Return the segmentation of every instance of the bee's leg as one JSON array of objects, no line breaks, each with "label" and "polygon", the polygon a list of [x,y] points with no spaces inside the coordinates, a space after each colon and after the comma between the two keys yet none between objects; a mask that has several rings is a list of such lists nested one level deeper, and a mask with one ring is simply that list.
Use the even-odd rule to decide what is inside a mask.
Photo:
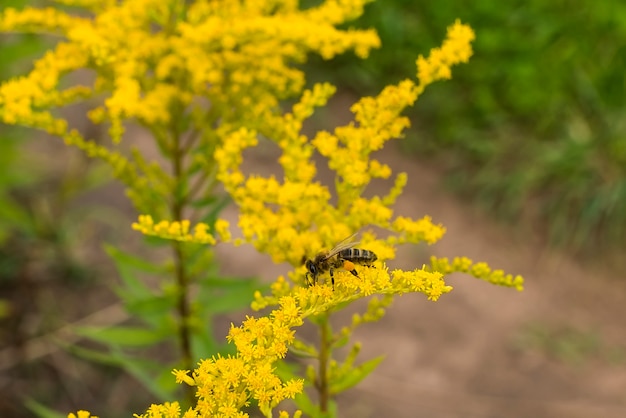
[{"label": "bee's leg", "polygon": [[355,268],[355,264],[350,261],[346,260],[342,260],[343,262],[343,268],[351,273],[356,277],[359,278],[359,277]]},{"label": "bee's leg", "polygon": [[330,272],[331,281],[332,285],[332,289],[334,292],[334,271],[333,267],[330,267],[329,274]]}]

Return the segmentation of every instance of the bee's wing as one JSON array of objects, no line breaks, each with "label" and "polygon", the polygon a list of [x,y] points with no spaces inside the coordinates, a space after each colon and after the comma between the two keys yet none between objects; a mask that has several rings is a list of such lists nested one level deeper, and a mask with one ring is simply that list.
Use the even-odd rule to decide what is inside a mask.
[{"label": "bee's wing", "polygon": [[360,243],[360,241],[352,241],[357,234],[358,233],[354,233],[354,234],[346,238],[333,247],[328,253],[323,260],[326,260],[334,256],[344,250],[354,247]]}]

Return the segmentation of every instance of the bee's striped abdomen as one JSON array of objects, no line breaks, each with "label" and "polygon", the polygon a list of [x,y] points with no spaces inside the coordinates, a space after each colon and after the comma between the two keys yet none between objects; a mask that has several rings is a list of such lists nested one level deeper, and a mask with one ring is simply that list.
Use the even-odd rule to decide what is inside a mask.
[{"label": "bee's striped abdomen", "polygon": [[371,263],[377,260],[377,256],[371,251],[367,250],[354,248],[343,250],[339,253],[339,257],[343,259],[351,261],[357,263]]}]

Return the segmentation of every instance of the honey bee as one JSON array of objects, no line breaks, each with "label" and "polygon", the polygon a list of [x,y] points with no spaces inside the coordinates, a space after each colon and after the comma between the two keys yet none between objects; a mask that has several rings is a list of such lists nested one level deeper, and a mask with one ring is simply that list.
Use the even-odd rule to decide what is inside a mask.
[{"label": "honey bee", "polygon": [[333,290],[334,290],[334,270],[340,268],[348,271],[357,277],[359,277],[355,268],[355,264],[364,265],[368,267],[377,260],[376,254],[371,251],[363,249],[353,248],[361,242],[352,240],[356,235],[356,233],[342,241],[329,251],[325,252],[321,252],[312,259],[306,260],[305,265],[307,269],[306,278],[308,284],[312,285],[317,283],[318,276],[324,272],[329,271]]}]

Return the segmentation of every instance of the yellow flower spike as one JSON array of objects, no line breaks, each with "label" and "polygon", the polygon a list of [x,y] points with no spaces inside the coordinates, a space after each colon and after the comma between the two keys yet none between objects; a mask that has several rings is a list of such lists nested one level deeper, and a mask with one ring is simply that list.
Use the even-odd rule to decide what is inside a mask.
[{"label": "yellow flower spike", "polygon": [[35,28],[52,32],[65,31],[75,24],[75,19],[60,11],[52,8],[38,9],[28,7],[18,11],[13,8],[9,8],[5,9],[0,17],[0,31],[19,30],[32,30]]},{"label": "yellow flower spike", "polygon": [[470,259],[466,257],[455,257],[453,260],[451,273],[453,271],[457,271],[464,272],[466,273],[470,271],[470,268],[473,263],[474,262]]},{"label": "yellow flower spike", "polygon": [[477,277],[483,277],[488,276],[491,272],[491,268],[487,265],[489,264],[482,262],[478,262],[480,263],[475,263],[471,268],[469,272],[471,274]]},{"label": "yellow flower spike", "polygon": [[220,239],[221,242],[230,242],[232,235],[231,237],[230,229],[230,225],[228,221],[222,219],[218,219],[215,223],[215,230]]},{"label": "yellow flower spike", "polygon": [[392,206],[396,201],[403,191],[408,181],[408,177],[406,173],[399,173],[396,177],[395,182],[394,180],[394,185],[386,196],[382,200],[383,205],[388,206]]},{"label": "yellow flower spike", "polygon": [[[196,224],[192,229],[190,220],[176,221],[171,222],[163,220],[155,224],[152,218],[148,215],[140,215],[137,222],[132,224],[132,228],[141,232],[145,235],[155,236],[166,239],[203,244],[215,245],[217,242],[216,238],[208,232],[209,226],[203,223]],[[217,220],[216,227],[221,229],[215,232],[220,236],[220,239],[230,238],[227,221]],[[193,234],[189,233],[193,229]]]},{"label": "yellow flower spike", "polygon": [[429,216],[426,216],[416,221],[406,217],[399,217],[394,220],[391,226],[394,231],[404,233],[404,237],[399,238],[399,243],[409,242],[414,243],[425,242],[429,244],[433,244],[442,238],[446,230],[442,225],[435,225]]},{"label": "yellow flower spike", "polygon": [[394,289],[401,290],[405,292],[418,292],[423,293],[427,296],[429,300],[435,301],[443,294],[451,291],[452,287],[445,284],[442,273],[436,272],[429,272],[425,270],[419,270],[417,269],[411,272],[407,272],[395,269],[392,273],[392,285]]},{"label": "yellow flower spike", "polygon": [[441,48],[433,48],[428,58],[424,58],[421,54],[418,58],[416,63],[418,70],[417,74],[421,88],[435,81],[442,79],[447,79],[451,77],[451,72],[450,67],[457,64],[467,62],[473,53],[471,47],[471,43],[475,38],[474,32],[469,26],[462,24],[457,20],[454,24],[448,28],[447,37]]}]

